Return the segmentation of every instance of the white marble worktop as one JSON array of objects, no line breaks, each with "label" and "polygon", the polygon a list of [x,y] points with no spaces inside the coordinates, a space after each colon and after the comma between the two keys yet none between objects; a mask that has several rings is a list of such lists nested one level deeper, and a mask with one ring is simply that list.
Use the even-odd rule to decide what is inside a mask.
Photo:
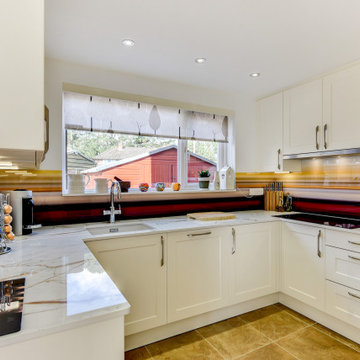
[{"label": "white marble worktop", "polygon": [[[216,221],[205,221],[191,220],[184,216],[179,216],[126,221],[118,221],[113,225],[120,228],[126,224],[142,223],[152,226],[150,230],[122,233],[117,233],[93,236],[87,229],[107,225],[107,223],[95,223],[54,226],[50,226],[34,231],[33,235],[19,237],[10,245],[14,251],[0,257],[0,281],[26,277],[22,328],[20,332],[0,337],[0,347],[16,342],[27,340],[36,337],[116,316],[122,316],[128,313],[130,309],[129,304],[87,247],[85,242],[112,237],[121,237],[178,231],[203,229],[211,227],[243,225],[255,223],[281,220],[272,216],[280,213],[259,210],[235,212],[237,219]],[[346,230],[331,228],[331,230],[349,231],[360,233],[360,230]]]}]

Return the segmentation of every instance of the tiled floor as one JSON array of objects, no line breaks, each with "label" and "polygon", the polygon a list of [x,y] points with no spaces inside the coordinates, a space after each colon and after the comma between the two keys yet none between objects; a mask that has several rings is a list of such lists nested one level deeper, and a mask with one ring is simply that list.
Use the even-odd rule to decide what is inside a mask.
[{"label": "tiled floor", "polygon": [[353,342],[280,304],[276,304],[192,331],[127,352],[125,356],[125,360],[220,360],[227,359],[254,360],[258,359],[267,360],[351,360],[360,359],[360,345]]}]

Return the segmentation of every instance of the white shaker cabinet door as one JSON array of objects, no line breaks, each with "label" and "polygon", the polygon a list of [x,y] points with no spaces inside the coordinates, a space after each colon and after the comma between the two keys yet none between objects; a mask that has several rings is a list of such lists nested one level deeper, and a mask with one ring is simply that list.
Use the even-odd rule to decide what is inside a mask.
[{"label": "white shaker cabinet door", "polygon": [[44,147],[44,31],[44,0],[19,0],[2,2],[0,17],[1,28],[0,35],[1,52],[0,61],[0,122],[2,134],[0,148],[7,149],[43,151]]},{"label": "white shaker cabinet door", "polygon": [[258,171],[282,171],[283,131],[283,95],[281,93],[259,100],[257,103],[257,123],[258,145],[258,162],[259,166]]},{"label": "white shaker cabinet door", "polygon": [[195,230],[168,234],[168,321],[174,321],[197,315],[223,307],[227,304],[228,298],[228,282],[227,273],[226,254],[225,249],[230,240],[231,232],[231,228],[210,228],[212,229]]},{"label": "white shaker cabinet door", "polygon": [[298,154],[302,153],[315,152],[323,149],[322,130],[322,80],[320,79],[295,87],[284,92],[284,154]]},{"label": "white shaker cabinet door", "polygon": [[278,288],[277,284],[279,244],[280,232],[280,223],[262,223],[256,224],[238,226],[233,228],[233,240],[231,248],[231,259],[229,263],[231,264],[231,283],[230,287],[231,291],[231,303],[238,303],[277,292]]},{"label": "white shaker cabinet door", "polygon": [[281,291],[305,303],[321,310],[324,310],[325,284],[325,277],[324,230],[316,227],[295,224],[284,222],[282,228],[281,274],[282,278]]},{"label": "white shaker cabinet door", "polygon": [[130,314],[125,317],[125,336],[152,328],[166,323],[166,240],[164,236],[160,235],[149,235],[147,236],[137,236],[126,238],[118,238],[87,242],[87,245],[108,274],[131,305]]},{"label": "white shaker cabinet door", "polygon": [[324,126],[323,130],[325,138],[325,143],[328,150],[355,148],[360,147],[360,139],[359,135],[360,131],[360,64],[332,74],[324,78]]}]

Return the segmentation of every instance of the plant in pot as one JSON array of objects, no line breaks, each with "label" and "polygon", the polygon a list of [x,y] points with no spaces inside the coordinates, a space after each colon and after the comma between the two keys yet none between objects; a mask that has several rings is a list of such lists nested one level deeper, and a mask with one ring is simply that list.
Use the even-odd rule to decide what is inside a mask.
[{"label": "plant in pot", "polygon": [[202,171],[198,171],[198,176],[199,188],[202,189],[207,189],[209,188],[210,180],[210,174],[209,170],[200,170]]}]

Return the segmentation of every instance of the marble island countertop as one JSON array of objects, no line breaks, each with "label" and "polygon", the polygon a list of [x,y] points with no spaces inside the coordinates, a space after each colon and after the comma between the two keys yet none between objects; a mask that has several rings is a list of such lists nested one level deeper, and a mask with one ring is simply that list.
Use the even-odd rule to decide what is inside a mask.
[{"label": "marble island countertop", "polygon": [[[262,222],[277,221],[281,220],[272,216],[280,213],[259,210],[235,212],[236,219],[216,221],[205,221],[191,220],[184,216],[133,220],[116,222],[113,226],[120,227],[125,225],[142,223],[149,226],[147,230],[95,235],[91,235],[88,229],[107,226],[106,222],[45,227],[36,231],[31,235],[19,237],[10,245],[14,250],[10,253],[0,257],[0,281],[26,277],[22,327],[20,332],[0,337],[0,347],[37,337],[113,317],[126,315],[130,310],[130,305],[95,258],[86,245],[86,242],[112,237],[121,237],[189,230],[199,230],[210,227],[243,225]],[[334,229],[338,230],[355,232],[353,230]]]}]

